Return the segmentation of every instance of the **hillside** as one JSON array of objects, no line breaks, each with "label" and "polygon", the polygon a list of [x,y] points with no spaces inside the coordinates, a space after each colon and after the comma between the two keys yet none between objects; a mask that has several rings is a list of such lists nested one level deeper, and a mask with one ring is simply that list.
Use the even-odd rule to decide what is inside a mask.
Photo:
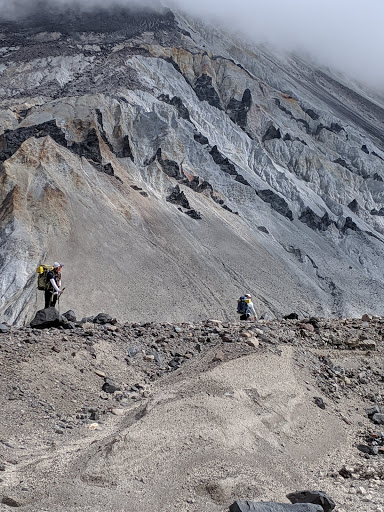
[{"label": "hillside", "polygon": [[197,322],[211,317],[234,321],[234,299],[246,291],[253,293],[259,314],[277,318],[293,311],[302,316],[360,316],[367,312],[383,315],[384,291],[382,267],[384,240],[383,202],[384,178],[383,99],[296,56],[283,56],[264,47],[253,47],[196,20],[172,11],[96,11],[85,17],[75,10],[51,11],[43,1],[38,11],[21,21],[1,21],[0,146],[0,320],[23,326],[42,305],[42,296],[36,296],[36,265],[60,260],[64,264],[62,308],[73,308],[84,316],[105,309],[125,322]]}]

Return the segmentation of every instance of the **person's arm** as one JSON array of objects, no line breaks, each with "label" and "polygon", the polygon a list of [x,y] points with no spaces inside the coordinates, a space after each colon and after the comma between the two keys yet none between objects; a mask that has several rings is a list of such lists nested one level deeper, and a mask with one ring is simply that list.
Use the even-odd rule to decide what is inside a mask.
[{"label": "person's arm", "polygon": [[58,287],[56,282],[54,278],[52,278],[51,277],[50,282],[55,290],[57,294],[61,293],[62,290]]}]

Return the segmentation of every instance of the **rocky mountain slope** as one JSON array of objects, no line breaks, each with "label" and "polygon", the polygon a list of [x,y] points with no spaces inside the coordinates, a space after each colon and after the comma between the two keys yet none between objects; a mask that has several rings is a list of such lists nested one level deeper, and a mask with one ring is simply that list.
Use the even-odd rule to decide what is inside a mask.
[{"label": "rocky mountain slope", "polygon": [[1,21],[0,142],[0,313],[3,321],[24,324],[42,304],[42,296],[36,296],[36,266],[42,262],[63,261],[66,291],[61,302],[87,315],[105,306],[123,321],[196,321],[213,316],[223,319],[233,318],[234,298],[247,291],[253,293],[259,312],[277,316],[294,311],[305,317],[311,314],[353,316],[368,311],[383,314],[384,169],[384,100],[353,84],[298,57],[280,55],[264,47],[254,47],[173,11],[94,11],[84,16],[77,10],[51,11],[44,2],[23,21]]},{"label": "rocky mountain slope", "polygon": [[29,512],[136,511],[226,512],[235,500],[288,502],[286,495],[291,492],[311,489],[324,491],[336,504],[335,512],[383,512],[384,472],[383,318],[366,317],[362,320],[329,320],[316,318],[240,324],[210,320],[199,323],[121,323],[103,314],[67,330],[0,327],[0,403],[2,414],[0,425],[0,510],[6,512],[15,507]]}]

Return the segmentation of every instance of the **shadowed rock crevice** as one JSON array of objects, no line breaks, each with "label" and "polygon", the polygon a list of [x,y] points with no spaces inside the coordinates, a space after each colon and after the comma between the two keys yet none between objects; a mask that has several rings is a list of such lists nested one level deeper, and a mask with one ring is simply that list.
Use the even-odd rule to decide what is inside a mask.
[{"label": "shadowed rock crevice", "polygon": [[227,112],[232,121],[242,128],[244,130],[247,125],[247,120],[248,112],[252,104],[252,97],[250,89],[246,89],[243,94],[241,101],[232,98],[228,104],[227,108]]},{"label": "shadowed rock crevice", "polygon": [[173,98],[170,98],[168,94],[166,95],[163,94],[158,97],[159,100],[175,107],[178,113],[179,117],[188,121],[191,122],[191,121],[188,109],[185,106],[182,101],[178,96],[174,96]]},{"label": "shadowed rock crevice", "polygon": [[267,189],[263,190],[256,191],[256,194],[265,202],[271,205],[272,208],[277,212],[292,221],[293,219],[293,214],[284,198],[283,198],[271,190]]},{"label": "shadowed rock crevice", "polygon": [[196,80],[195,84],[194,89],[197,96],[200,101],[207,101],[211,105],[221,110],[222,110],[220,98],[216,90],[213,85],[212,81],[212,77],[204,73]]},{"label": "shadowed rock crevice", "polygon": [[236,170],[235,165],[231,162],[219,152],[219,151],[216,145],[210,150],[210,154],[214,161],[220,168],[225,173],[235,177],[235,180],[245,185],[250,186],[249,182],[246,181],[244,177],[239,174]]},{"label": "shadowed rock crevice", "polygon": [[67,141],[63,132],[56,124],[55,120],[51,120],[34,126],[19,128],[15,130],[6,130],[3,135],[0,135],[0,162],[4,161],[11,157],[27,139],[34,137],[35,138],[40,138],[49,136],[57,143],[62,146],[67,147]]},{"label": "shadowed rock crevice", "polygon": [[[185,213],[189,216],[194,219],[201,219],[201,214],[195,210],[191,208],[190,204],[184,192],[180,190],[179,185],[176,185],[173,189],[171,193],[166,199],[170,203],[181,206],[179,210]],[[181,208],[185,209],[186,211],[182,210]]]},{"label": "shadowed rock crevice", "polygon": [[325,231],[331,225],[336,223],[330,219],[328,212],[325,212],[322,217],[316,214],[310,207],[306,207],[301,213],[299,217],[300,221],[308,225],[311,229],[319,231]]},{"label": "shadowed rock crevice", "polygon": [[[111,164],[103,165],[97,133],[95,127],[89,130],[84,140],[80,142],[71,142],[66,139],[64,133],[56,124],[55,119],[41,124],[29,127],[25,127],[10,131],[6,131],[0,137],[0,163],[11,157],[20,148],[21,144],[30,138],[41,138],[49,136],[59,145],[66,148],[77,155],[86,158],[96,169],[109,175],[114,175],[113,169]],[[112,152],[113,148],[106,139],[106,141]],[[99,120],[102,114],[98,112]]]},{"label": "shadowed rock crevice", "polygon": [[280,139],[282,138],[281,133],[279,128],[275,128],[275,126],[271,125],[267,130],[263,137],[262,136],[262,140],[263,144],[265,141],[276,139]]}]

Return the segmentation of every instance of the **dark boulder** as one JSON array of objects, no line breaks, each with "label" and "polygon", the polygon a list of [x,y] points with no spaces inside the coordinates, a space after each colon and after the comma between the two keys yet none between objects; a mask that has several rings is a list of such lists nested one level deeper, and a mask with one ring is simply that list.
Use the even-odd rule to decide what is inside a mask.
[{"label": "dark boulder", "polygon": [[230,512],[324,512],[322,507],[318,505],[306,503],[304,504],[301,503],[297,504],[288,504],[269,502],[263,502],[241,501],[238,500],[230,506]]},{"label": "dark boulder", "polygon": [[54,307],[50,307],[45,309],[39,310],[36,314],[34,318],[30,323],[31,327],[40,329],[47,328],[55,327],[59,327],[66,324],[68,320],[62,317],[59,313]]},{"label": "dark boulder", "polygon": [[288,494],[287,497],[291,502],[295,504],[302,503],[307,503],[319,505],[324,512],[329,512],[335,508],[335,504],[331,498],[321,491],[306,490],[304,491],[297,491],[293,493]]},{"label": "dark boulder", "polygon": [[75,311],[70,310],[66,312],[61,315],[66,318],[69,322],[76,322],[76,316],[74,312]]},{"label": "dark boulder", "polygon": [[113,323],[113,320],[111,316],[105,313],[100,313],[93,319],[93,323],[102,324]]},{"label": "dark boulder", "polygon": [[283,317],[286,320],[298,320],[299,317],[297,313],[291,313]]}]

